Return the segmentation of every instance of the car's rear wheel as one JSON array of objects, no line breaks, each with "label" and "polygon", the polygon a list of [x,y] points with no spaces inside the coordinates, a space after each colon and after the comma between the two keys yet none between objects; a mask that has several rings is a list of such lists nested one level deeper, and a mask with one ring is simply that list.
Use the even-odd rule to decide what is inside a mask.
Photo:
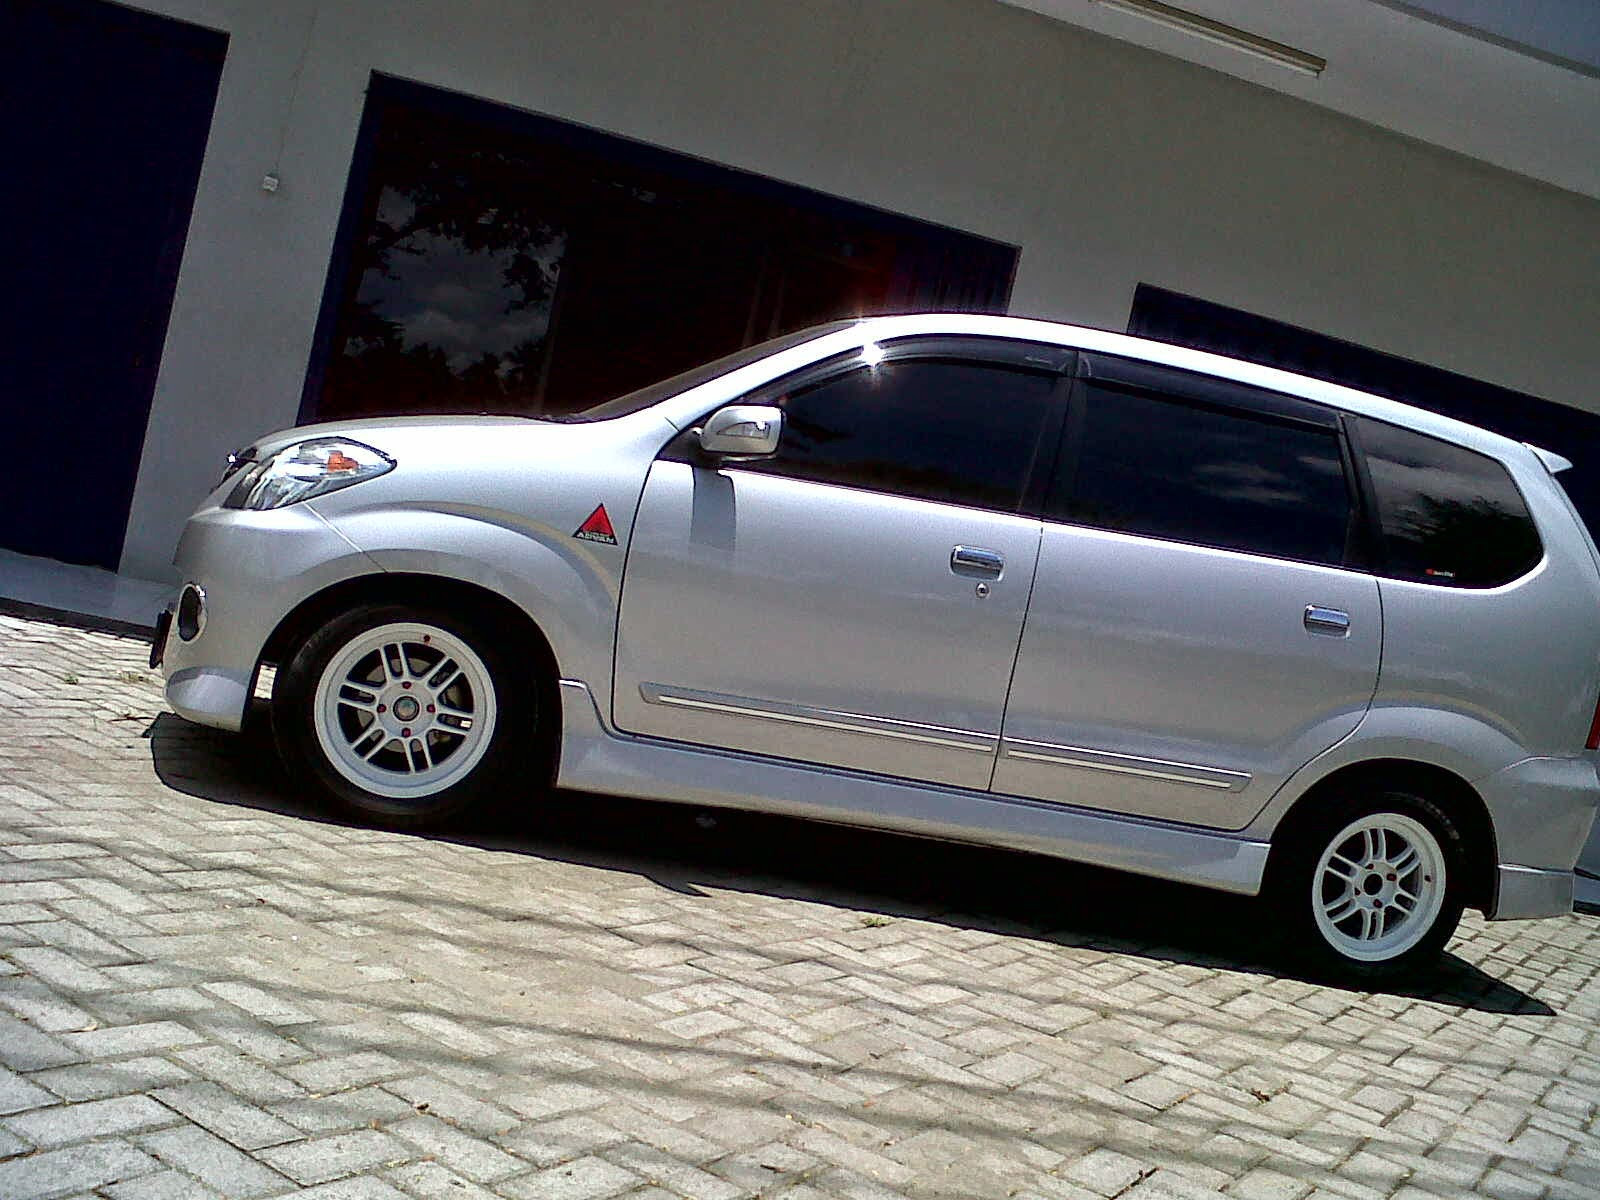
[{"label": "car's rear wheel", "polygon": [[535,698],[531,687],[513,685],[509,664],[485,623],[460,615],[402,605],[368,605],[353,609],[313,632],[290,657],[278,676],[274,691],[274,727],[281,752],[291,772],[363,820],[395,828],[413,828],[442,821],[483,797],[511,769],[519,746],[534,744]]},{"label": "car's rear wheel", "polygon": [[1420,969],[1436,959],[1457,926],[1463,909],[1464,843],[1458,827],[1440,807],[1424,797],[1397,790],[1379,790],[1364,796],[1345,794],[1297,831],[1275,857],[1271,896],[1286,911],[1296,936],[1294,945],[1320,965],[1351,977],[1376,979]]}]

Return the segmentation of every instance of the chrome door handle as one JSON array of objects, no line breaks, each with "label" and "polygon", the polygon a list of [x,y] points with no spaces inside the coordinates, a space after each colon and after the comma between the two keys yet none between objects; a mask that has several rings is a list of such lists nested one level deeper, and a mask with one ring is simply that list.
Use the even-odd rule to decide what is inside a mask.
[{"label": "chrome door handle", "polygon": [[1309,632],[1339,637],[1348,636],[1351,622],[1348,613],[1340,610],[1313,605],[1307,605],[1304,612],[1304,625]]},{"label": "chrome door handle", "polygon": [[992,550],[958,545],[952,549],[950,560],[950,569],[954,574],[989,578],[999,578],[1003,572],[1004,560],[1002,555]]}]

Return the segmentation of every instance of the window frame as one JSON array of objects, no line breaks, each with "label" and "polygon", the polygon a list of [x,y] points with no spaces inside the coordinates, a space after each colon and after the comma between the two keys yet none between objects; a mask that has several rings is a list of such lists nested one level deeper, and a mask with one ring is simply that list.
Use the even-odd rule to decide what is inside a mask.
[{"label": "window frame", "polygon": [[[1047,524],[1119,534],[1170,544],[1320,568],[1372,574],[1375,560],[1374,523],[1377,519],[1365,481],[1364,468],[1348,430],[1349,414],[1314,401],[1215,376],[1135,359],[1087,351],[1082,354],[1068,401],[1068,415],[1039,515]],[[1159,402],[1243,418],[1261,424],[1314,429],[1335,436],[1349,506],[1342,560],[1332,563],[1175,537],[1153,532],[1108,529],[1060,515],[1076,494],[1081,469],[1088,412],[1087,390],[1092,386],[1144,396]]]},{"label": "window frame", "polygon": [[702,467],[759,474],[820,486],[832,487],[1003,516],[1039,517],[1050,484],[1080,352],[1071,347],[1004,337],[920,334],[877,343],[883,352],[882,363],[921,362],[951,362],[968,366],[982,366],[1056,377],[1043,422],[1016,508],[1010,510],[929,498],[891,490],[762,471],[758,464],[709,458],[698,447],[698,426],[713,413],[732,404],[772,404],[788,393],[811,388],[871,367],[862,363],[862,350],[856,347],[762,384],[742,396],[711,405],[697,417],[695,423],[667,443],[657,458]]}]

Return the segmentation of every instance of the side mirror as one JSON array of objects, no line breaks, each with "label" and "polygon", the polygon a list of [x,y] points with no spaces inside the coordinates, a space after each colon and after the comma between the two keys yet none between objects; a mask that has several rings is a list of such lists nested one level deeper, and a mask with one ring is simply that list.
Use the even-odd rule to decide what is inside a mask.
[{"label": "side mirror", "polygon": [[752,459],[770,456],[778,450],[783,424],[783,411],[774,406],[734,404],[720,409],[710,415],[699,432],[700,446],[707,454],[734,459]]}]

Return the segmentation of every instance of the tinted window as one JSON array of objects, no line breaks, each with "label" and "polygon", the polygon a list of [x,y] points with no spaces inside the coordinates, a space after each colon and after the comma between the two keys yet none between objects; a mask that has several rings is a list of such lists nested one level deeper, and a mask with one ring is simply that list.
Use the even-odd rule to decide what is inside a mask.
[{"label": "tinted window", "polygon": [[787,416],[780,451],[774,459],[748,464],[750,469],[942,502],[1012,512],[1018,508],[1059,376],[972,363],[918,360],[885,363],[834,378],[776,400]]},{"label": "tinted window", "polygon": [[1051,498],[1055,517],[1108,529],[1316,563],[1342,563],[1352,510],[1336,432],[1091,385],[1084,388],[1083,430],[1071,494]]},{"label": "tinted window", "polygon": [[1360,439],[1374,487],[1383,538],[1386,573],[1402,579],[1461,587],[1492,587],[1517,578],[1536,565],[1543,553],[1538,535],[1521,496],[1504,467],[1489,457],[1436,439],[1364,418],[1359,423]]}]

